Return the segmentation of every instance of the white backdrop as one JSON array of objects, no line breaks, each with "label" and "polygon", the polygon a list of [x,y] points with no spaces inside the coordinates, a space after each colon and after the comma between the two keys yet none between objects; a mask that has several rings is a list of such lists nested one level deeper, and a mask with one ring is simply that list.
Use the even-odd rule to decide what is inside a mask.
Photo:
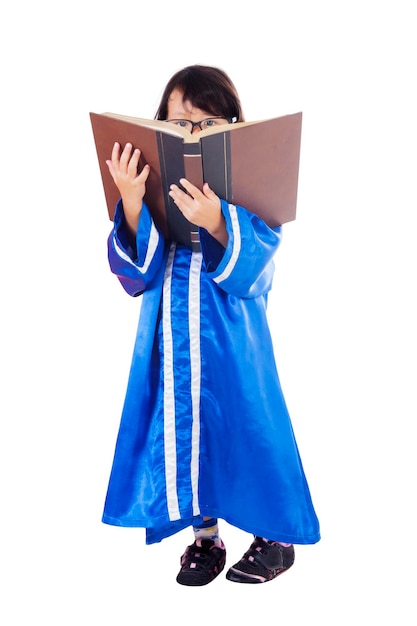
[{"label": "white backdrop", "polygon": [[[284,624],[318,623],[326,626],[376,623],[381,618],[406,626],[415,624],[414,581],[415,544],[415,463],[414,442],[416,350],[415,305],[416,120],[415,65],[417,51],[412,2],[264,0],[234,9],[218,0],[202,5],[133,2],[129,0],[61,3],[42,0],[3,6],[1,10],[1,141],[2,236],[1,413],[1,514],[2,624],[78,625],[194,621],[207,625],[226,617],[243,624],[271,620]],[[222,576],[206,588],[181,588],[175,581],[181,552],[191,540],[190,529],[155,546],[145,546],[144,530],[111,528],[100,521],[130,362],[140,301],[129,298],[109,271],[105,252],[109,227],[88,114],[105,110],[152,118],[165,84],[175,70],[192,63],[218,65],[229,73],[240,92],[247,120],[303,111],[303,134],[297,221],[285,226],[269,313],[281,380],[322,528],[321,543],[297,548],[295,568],[274,582],[249,588],[230,583]],[[221,527],[231,565],[248,546],[250,537],[224,523]]]}]

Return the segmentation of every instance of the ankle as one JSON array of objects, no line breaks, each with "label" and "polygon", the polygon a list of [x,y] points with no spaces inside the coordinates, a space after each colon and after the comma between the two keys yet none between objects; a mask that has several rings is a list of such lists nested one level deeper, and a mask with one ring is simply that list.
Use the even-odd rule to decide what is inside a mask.
[{"label": "ankle", "polygon": [[203,540],[212,540],[217,547],[224,549],[224,545],[219,535],[218,523],[216,518],[210,518],[205,520],[200,524],[193,527],[194,534],[197,545]]}]

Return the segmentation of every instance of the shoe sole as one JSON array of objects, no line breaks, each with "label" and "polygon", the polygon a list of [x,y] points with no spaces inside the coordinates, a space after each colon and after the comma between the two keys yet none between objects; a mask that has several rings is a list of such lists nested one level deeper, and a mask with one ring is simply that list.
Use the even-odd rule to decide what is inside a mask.
[{"label": "shoe sole", "polygon": [[248,574],[236,569],[232,567],[227,571],[226,575],[226,579],[233,582],[241,583],[254,584],[258,584],[271,581],[290,569],[291,565],[290,567],[284,568],[276,572],[272,577],[268,579],[262,576],[254,574]]}]

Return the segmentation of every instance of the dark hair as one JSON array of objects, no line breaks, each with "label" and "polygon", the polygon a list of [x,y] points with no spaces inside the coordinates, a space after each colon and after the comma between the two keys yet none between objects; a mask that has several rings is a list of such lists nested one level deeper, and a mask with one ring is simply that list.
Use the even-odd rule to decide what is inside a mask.
[{"label": "dark hair", "polygon": [[184,68],[173,75],[165,87],[155,118],[161,120],[167,119],[169,97],[176,88],[183,94],[183,101],[190,101],[192,105],[213,115],[229,118],[237,117],[236,121],[244,121],[240,100],[236,88],[226,73],[219,68],[199,65],[193,65]]}]

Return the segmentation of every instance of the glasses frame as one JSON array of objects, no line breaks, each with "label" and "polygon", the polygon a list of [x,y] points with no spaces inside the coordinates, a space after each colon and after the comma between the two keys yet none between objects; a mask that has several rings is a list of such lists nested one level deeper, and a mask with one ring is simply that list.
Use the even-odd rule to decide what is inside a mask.
[{"label": "glasses frame", "polygon": [[[166,122],[173,123],[180,122],[186,122],[192,126],[191,130],[189,131],[192,135],[195,127],[198,127],[202,132],[203,130],[201,124],[209,120],[224,119],[228,124],[235,123],[237,119],[236,117],[212,116],[196,122],[194,122],[191,120],[178,118],[163,120]],[[177,125],[181,127],[178,123]]]}]

